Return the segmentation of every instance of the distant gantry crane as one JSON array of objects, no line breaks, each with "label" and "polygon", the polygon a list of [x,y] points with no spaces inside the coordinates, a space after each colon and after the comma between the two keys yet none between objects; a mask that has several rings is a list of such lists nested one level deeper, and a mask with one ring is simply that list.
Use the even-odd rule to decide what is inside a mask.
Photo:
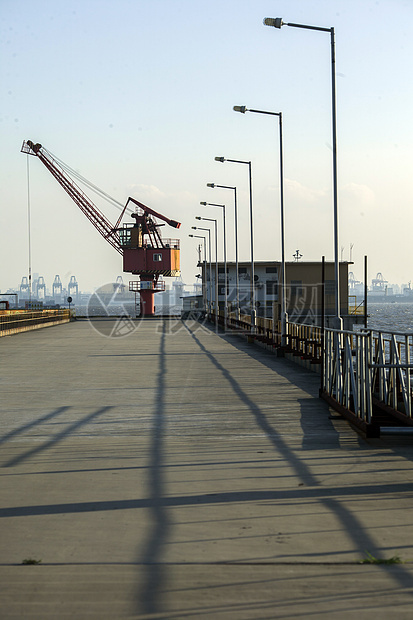
[{"label": "distant gantry crane", "polygon": [[73,293],[74,294],[76,299],[77,299],[78,295],[78,284],[75,276],[72,275],[68,284],[68,294],[70,297]]},{"label": "distant gantry crane", "polygon": [[22,279],[19,289],[19,296],[21,297],[25,295],[29,295],[30,291],[30,287],[29,285],[27,276],[23,276]]},{"label": "distant gantry crane", "polygon": [[[170,226],[179,229],[181,224],[158,213],[132,197],[129,197],[116,223],[112,225],[99,209],[86,195],[74,181],[65,169],[63,162],[58,162],[56,158],[40,144],[28,140],[23,142],[21,152],[38,157],[41,161],[107,242],[123,256],[123,271],[140,276],[140,280],[129,282],[129,290],[141,293],[141,315],[151,316],[155,314],[154,301],[154,293],[165,289],[165,284],[163,280],[159,280],[160,276],[167,276],[171,277],[180,275],[180,244],[178,239],[162,239],[159,227],[165,225],[157,223],[158,218]],[[130,203],[135,204],[135,212],[130,215],[136,222],[121,226],[122,219]]]},{"label": "distant gantry crane", "polygon": [[45,281],[43,276],[39,276],[36,282],[36,296],[39,300],[39,294],[41,290],[42,292],[42,297],[45,298],[46,296],[46,286]]},{"label": "distant gantry crane", "polygon": [[348,281],[349,289],[352,290],[361,285],[363,283],[355,278],[354,272],[350,271],[348,275]]},{"label": "distant gantry crane", "polygon": [[62,297],[63,293],[63,289],[62,284],[60,277],[60,275],[56,274],[52,285],[52,295],[54,299],[61,297]]},{"label": "distant gantry crane", "polygon": [[372,280],[372,291],[381,291],[379,292],[385,291],[386,286],[385,286],[388,282],[389,281],[385,280],[381,272],[378,272],[375,279],[374,277]]}]

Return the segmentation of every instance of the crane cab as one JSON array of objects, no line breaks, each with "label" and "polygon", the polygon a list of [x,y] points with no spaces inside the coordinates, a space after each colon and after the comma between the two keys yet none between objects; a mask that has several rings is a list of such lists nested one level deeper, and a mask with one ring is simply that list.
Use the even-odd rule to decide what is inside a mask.
[{"label": "crane cab", "polygon": [[118,230],[119,234],[120,244],[123,250],[123,271],[135,274],[148,274],[168,276],[180,276],[180,241],[177,239],[162,239],[162,243],[153,244],[150,239],[145,238],[139,226],[135,225],[128,225]]}]

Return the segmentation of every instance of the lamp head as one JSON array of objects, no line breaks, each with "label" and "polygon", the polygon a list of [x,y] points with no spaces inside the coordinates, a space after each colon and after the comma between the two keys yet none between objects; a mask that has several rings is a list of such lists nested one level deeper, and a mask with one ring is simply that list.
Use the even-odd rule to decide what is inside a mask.
[{"label": "lamp head", "polygon": [[195,226],[193,226],[190,228],[195,230],[198,228]]},{"label": "lamp head", "polygon": [[195,219],[200,220],[203,218],[200,216],[195,216]]},{"label": "lamp head", "polygon": [[247,110],[246,106],[233,106],[233,110],[236,111],[240,112],[244,114]]},{"label": "lamp head", "polygon": [[283,23],[282,18],[267,18],[269,17],[265,18],[264,17],[263,24],[267,26],[271,26],[279,29],[282,27]]},{"label": "lamp head", "polygon": [[214,188],[215,188],[215,184],[213,183],[207,183],[207,187]]},{"label": "lamp head", "polygon": [[215,161],[224,162],[225,160],[225,158],[223,157],[215,157]]},{"label": "lamp head", "polygon": [[207,202],[200,202],[201,205],[206,206],[207,204]]},{"label": "lamp head", "polygon": [[190,237],[194,237],[194,235],[192,234],[187,235]]}]

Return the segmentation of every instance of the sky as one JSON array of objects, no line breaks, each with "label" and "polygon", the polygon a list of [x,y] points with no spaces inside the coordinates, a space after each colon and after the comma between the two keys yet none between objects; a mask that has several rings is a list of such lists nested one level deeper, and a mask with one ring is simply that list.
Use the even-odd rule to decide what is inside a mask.
[{"label": "sky", "polygon": [[[146,0],[0,0],[0,192],[0,292],[17,286],[28,271],[28,209],[30,213],[31,271],[44,277],[48,288],[58,273],[65,285],[74,274],[82,291],[91,291],[123,274],[121,256],[104,240],[38,159],[20,153],[23,140],[38,142],[93,183],[124,205],[129,195],[182,224],[180,230],[162,228],[163,236],[180,237],[182,278],[189,286],[196,280],[199,239],[189,238],[198,216],[218,219],[219,258],[223,257],[222,208],[200,206],[201,201],[226,204],[228,260],[235,260],[233,191],[206,187],[207,182],[238,187],[239,260],[250,260],[250,236],[248,166],[213,160],[217,156],[252,162],[254,260],[281,260],[278,118],[250,113],[240,114],[233,111],[234,104],[283,114],[285,210],[285,257],[291,261],[297,248],[305,260],[334,260],[332,163],[331,62],[329,33],[284,26],[281,30],[263,26],[263,17],[282,17],[285,22],[335,28],[336,54],[339,236],[340,258],[355,261],[350,270],[362,281],[364,255],[368,257],[369,281],[380,272],[389,283],[407,283],[413,279],[412,244],[413,216],[411,183],[413,151],[413,85],[411,68],[413,59],[413,0],[400,0]],[[116,222],[119,211],[89,194],[111,222]]]}]

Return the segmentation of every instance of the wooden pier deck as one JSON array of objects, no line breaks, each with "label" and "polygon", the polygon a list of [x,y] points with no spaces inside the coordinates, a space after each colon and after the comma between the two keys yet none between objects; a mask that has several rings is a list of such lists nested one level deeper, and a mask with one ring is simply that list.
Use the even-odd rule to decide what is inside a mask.
[{"label": "wooden pier deck", "polygon": [[[221,334],[192,321],[157,319],[117,325],[111,320],[82,321],[3,338],[1,343],[0,494],[1,604],[2,618],[226,618],[352,618],[360,612],[364,618],[412,617],[413,611],[413,485],[413,440],[365,440],[318,398],[318,376],[270,354],[237,335]],[[359,564],[367,556],[388,561],[398,557],[405,563]],[[40,564],[22,565],[32,559]]]}]

